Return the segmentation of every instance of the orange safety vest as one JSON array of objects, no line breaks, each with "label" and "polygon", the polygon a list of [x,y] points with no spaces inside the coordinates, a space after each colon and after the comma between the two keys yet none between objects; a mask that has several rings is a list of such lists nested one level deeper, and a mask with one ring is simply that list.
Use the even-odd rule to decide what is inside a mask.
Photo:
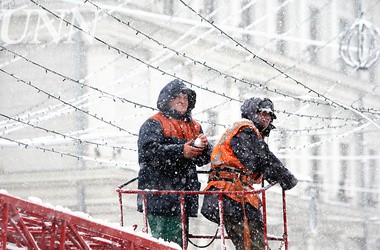
[{"label": "orange safety vest", "polygon": [[156,120],[161,124],[163,133],[165,137],[175,136],[181,139],[195,140],[198,136],[200,133],[200,129],[201,127],[199,123],[194,120],[191,120],[190,122],[167,117],[161,112],[159,112],[151,117]]},{"label": "orange safety vest", "polygon": [[[223,191],[244,191],[242,190],[250,191],[254,190],[252,185],[261,183],[262,179],[262,174],[254,173],[248,173],[250,172],[238,159],[233,152],[230,144],[232,137],[239,134],[244,129],[249,127],[255,131],[259,138],[263,138],[262,137],[258,130],[251,121],[244,119],[235,123],[228,129],[224,133],[213,150],[211,157],[211,165],[209,178],[209,182],[205,189],[206,192],[211,186]],[[236,201],[241,202],[247,202],[258,209],[260,204],[260,198],[255,194],[244,194],[244,201],[242,195],[232,194],[226,194],[227,196]]]}]

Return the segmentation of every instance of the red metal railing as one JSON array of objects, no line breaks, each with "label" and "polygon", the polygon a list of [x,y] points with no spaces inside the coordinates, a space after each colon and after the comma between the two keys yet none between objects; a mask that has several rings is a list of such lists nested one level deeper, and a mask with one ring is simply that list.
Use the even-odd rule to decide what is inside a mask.
[{"label": "red metal railing", "polygon": [[10,249],[12,246],[32,250],[42,249],[40,250],[51,249],[58,250],[71,249],[133,249],[137,250],[150,249],[176,249],[167,244],[163,244],[152,238],[148,237],[142,237],[126,231],[102,224],[40,205],[4,194],[0,194],[0,250]]},{"label": "red metal railing", "polygon": [[[258,190],[248,191],[185,191],[163,190],[124,190],[119,187],[116,191],[118,192],[120,208],[120,223],[122,227],[124,225],[123,206],[122,194],[141,194],[143,202],[143,206],[144,210],[143,215],[143,232],[148,233],[147,211],[145,208],[147,207],[146,194],[158,194],[162,195],[171,194],[177,194],[180,198],[182,225],[182,232],[183,242],[186,242],[185,203],[185,195],[208,195],[217,194],[219,202],[220,230],[220,235],[215,238],[221,239],[221,245],[222,249],[226,249],[226,244],[225,240],[229,238],[225,234],[224,228],[223,209],[222,194],[238,194],[242,195],[247,194],[260,194],[262,202],[262,210],[264,226],[264,239],[265,249],[270,249],[269,245],[269,241],[281,241],[285,248],[285,250],[288,250],[288,241],[286,211],[286,198],[284,189],[282,192],[283,226],[283,236],[269,236],[267,228],[267,214],[266,191],[274,185],[269,185]],[[208,239],[213,238],[216,236],[210,235],[195,235],[189,234],[189,238],[201,238]],[[186,244],[184,244],[184,250],[188,249],[187,248]]]}]

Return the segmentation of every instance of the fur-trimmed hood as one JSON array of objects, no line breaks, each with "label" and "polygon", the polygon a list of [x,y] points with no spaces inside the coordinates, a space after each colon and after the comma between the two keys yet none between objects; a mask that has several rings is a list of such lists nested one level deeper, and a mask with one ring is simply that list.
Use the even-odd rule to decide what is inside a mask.
[{"label": "fur-trimmed hood", "polygon": [[[276,127],[272,124],[273,120],[277,118],[274,112],[274,107],[273,103],[269,98],[261,97],[253,97],[249,99],[248,99],[242,104],[241,109],[241,117],[244,118],[251,120],[254,124],[264,136],[268,136],[271,130],[275,128]],[[263,131],[264,128],[258,117],[258,112],[267,112],[271,114],[272,116],[272,120],[266,131]]]},{"label": "fur-trimmed hood", "polygon": [[[191,120],[191,113],[192,109],[194,109],[196,101],[196,92],[186,86],[181,80],[175,79],[167,84],[161,91],[158,98],[157,103],[157,108],[166,115],[178,119],[184,119]],[[189,103],[187,111],[182,117],[176,110],[172,109],[169,105],[170,101],[174,99],[177,94],[184,93],[188,95],[188,101]]]}]

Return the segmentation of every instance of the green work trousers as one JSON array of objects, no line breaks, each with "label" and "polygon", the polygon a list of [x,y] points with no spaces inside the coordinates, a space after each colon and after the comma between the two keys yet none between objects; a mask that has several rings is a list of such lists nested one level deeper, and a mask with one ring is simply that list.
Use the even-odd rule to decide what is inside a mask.
[{"label": "green work trousers", "polygon": [[[183,248],[182,231],[182,226],[181,215],[175,216],[164,215],[160,215],[148,214],[148,220],[151,233],[155,238],[161,238],[166,241],[175,242]],[[188,216],[186,219],[186,240],[188,235],[189,221]]]}]

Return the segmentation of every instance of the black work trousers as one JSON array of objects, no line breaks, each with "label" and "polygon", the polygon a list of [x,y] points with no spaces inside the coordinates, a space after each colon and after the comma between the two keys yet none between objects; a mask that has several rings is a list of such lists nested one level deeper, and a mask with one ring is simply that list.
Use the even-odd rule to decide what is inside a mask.
[{"label": "black work trousers", "polygon": [[[251,212],[258,213],[254,216],[249,216],[250,218],[248,221],[249,226],[251,246],[251,250],[264,250],[264,231],[262,218],[260,210],[256,209],[252,207],[247,212]],[[234,216],[224,215],[224,222],[226,231],[228,235],[231,239],[233,243],[237,250],[244,250],[244,218],[240,217],[238,218]]]},{"label": "black work trousers", "polygon": [[[223,195],[224,221],[225,227],[228,235],[231,239],[237,250],[244,250],[244,212],[242,204],[234,200],[227,196]],[[251,242],[251,250],[259,250],[264,249],[264,227],[262,215],[260,209],[257,209],[248,203],[245,203],[245,213],[247,217],[249,225]],[[217,195],[205,195],[201,211],[202,215],[206,217],[207,219],[220,225],[218,197]],[[214,191],[218,189],[210,187],[210,191]]]}]

